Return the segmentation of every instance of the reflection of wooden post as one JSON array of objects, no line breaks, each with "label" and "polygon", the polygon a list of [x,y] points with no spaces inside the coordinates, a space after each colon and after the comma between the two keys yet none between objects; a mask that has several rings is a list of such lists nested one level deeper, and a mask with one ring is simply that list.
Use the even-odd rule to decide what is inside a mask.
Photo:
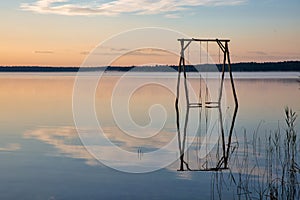
[{"label": "reflection of wooden post", "polygon": [[[222,150],[224,162],[225,168],[227,168],[227,166],[225,160],[228,160],[224,158],[227,156],[226,155],[226,148],[225,139],[225,135],[223,123],[223,119],[221,107],[218,107],[219,115],[219,120],[221,132],[222,140]],[[220,167],[222,166],[218,166],[219,164],[218,165],[217,163],[217,168]]]},{"label": "reflection of wooden post", "polygon": [[222,137],[222,144],[223,156],[219,161],[216,168],[222,168],[222,166],[223,164],[224,168],[223,166],[224,169],[228,169],[228,160],[229,160],[231,144],[232,140],[232,136],[235,123],[238,109],[238,106],[235,106],[235,108],[233,114],[229,131],[228,136],[227,146],[226,148],[225,139],[225,135],[223,121],[223,117],[221,108],[219,106],[218,112],[219,110],[219,118],[221,131]]},{"label": "reflection of wooden post", "polygon": [[227,147],[227,151],[225,156],[224,157],[224,162],[225,168],[228,168],[228,161],[230,154],[230,152],[232,137],[234,127],[237,114],[238,109],[238,105],[236,105],[234,111],[231,124],[229,132]]}]

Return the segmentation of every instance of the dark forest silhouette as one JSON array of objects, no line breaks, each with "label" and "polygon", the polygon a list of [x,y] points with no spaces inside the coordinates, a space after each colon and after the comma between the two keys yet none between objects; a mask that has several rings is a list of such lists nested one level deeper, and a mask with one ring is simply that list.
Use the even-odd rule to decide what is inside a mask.
[{"label": "dark forest silhouette", "polygon": [[[87,67],[83,68],[75,67],[55,67],[47,66],[49,67],[33,66],[0,66],[0,72],[73,72],[84,71],[90,72],[95,71],[117,71],[124,72],[132,70],[134,68],[134,72],[170,72],[179,70],[177,65],[172,66],[172,65],[167,66],[165,65],[160,65],[158,66],[137,66],[139,67],[131,66],[120,66],[98,67]],[[268,72],[291,71],[300,72],[300,61],[288,61],[284,62],[275,62],[257,63],[253,62],[249,63],[235,63],[231,64],[232,66],[232,71],[237,72]],[[193,66],[189,65],[186,66],[186,72],[201,71],[208,71],[208,72],[212,70],[212,64],[204,64],[198,65]],[[221,65],[217,65],[219,72],[221,69]]]}]

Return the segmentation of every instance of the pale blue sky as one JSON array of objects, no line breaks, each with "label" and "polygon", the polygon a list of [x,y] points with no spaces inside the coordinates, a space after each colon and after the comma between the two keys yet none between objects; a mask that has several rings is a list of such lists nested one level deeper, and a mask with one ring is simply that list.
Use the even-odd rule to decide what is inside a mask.
[{"label": "pale blue sky", "polygon": [[[0,48],[0,65],[80,65],[84,58],[80,52],[88,51],[95,47],[98,43],[115,34],[129,29],[154,26],[173,29],[194,37],[226,37],[232,40],[231,46],[234,62],[247,61],[259,61],[300,60],[300,41],[298,37],[300,33],[300,0],[280,0],[243,0],[239,1],[192,0],[183,1],[171,0],[146,0],[142,1],[124,0],[118,0],[110,4],[104,4],[111,1],[87,1],[73,0],[67,1],[43,0],[37,5],[38,0],[11,0],[0,2],[1,31],[0,38],[2,44]],[[50,53],[46,56],[35,53],[43,51]],[[51,4],[46,4],[52,1],[57,3]]]}]

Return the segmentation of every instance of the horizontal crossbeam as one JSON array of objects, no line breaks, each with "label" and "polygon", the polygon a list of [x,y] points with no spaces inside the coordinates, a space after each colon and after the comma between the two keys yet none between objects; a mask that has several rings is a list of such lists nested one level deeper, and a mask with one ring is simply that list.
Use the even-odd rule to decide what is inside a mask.
[{"label": "horizontal crossbeam", "polygon": [[230,42],[230,40],[228,39],[202,39],[193,38],[189,39],[178,39],[178,41],[192,41],[207,42],[219,42],[217,41],[222,42]]}]

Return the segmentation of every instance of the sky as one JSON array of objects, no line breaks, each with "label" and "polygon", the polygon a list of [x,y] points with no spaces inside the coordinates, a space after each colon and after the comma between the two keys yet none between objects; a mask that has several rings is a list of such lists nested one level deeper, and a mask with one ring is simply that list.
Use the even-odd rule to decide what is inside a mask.
[{"label": "sky", "polygon": [[175,30],[192,37],[217,38],[230,38],[230,49],[232,62],[256,62],[300,60],[300,16],[299,12],[300,6],[300,0],[166,0],[84,0],[11,0],[7,1],[1,0],[0,5],[0,22],[1,26],[0,37],[0,65],[5,66],[80,66],[84,61],[88,53],[92,51],[98,44],[119,33],[137,28],[150,27],[160,27]]}]

